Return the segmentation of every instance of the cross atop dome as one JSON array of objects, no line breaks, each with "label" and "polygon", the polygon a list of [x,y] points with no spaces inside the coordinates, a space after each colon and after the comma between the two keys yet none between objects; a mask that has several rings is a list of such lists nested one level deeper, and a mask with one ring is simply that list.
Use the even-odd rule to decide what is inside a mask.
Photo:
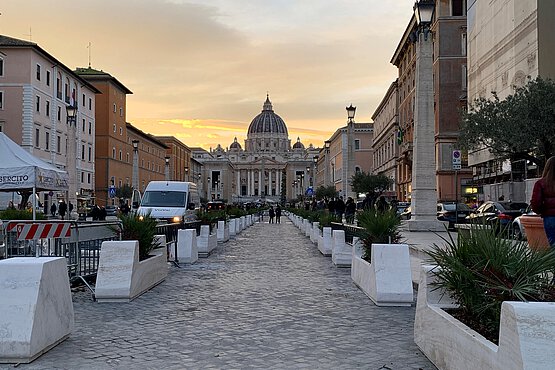
[{"label": "cross atop dome", "polygon": [[273,109],[271,101],[269,99],[269,93],[267,93],[267,98],[265,102],[264,103],[263,107],[263,111],[273,111]]}]

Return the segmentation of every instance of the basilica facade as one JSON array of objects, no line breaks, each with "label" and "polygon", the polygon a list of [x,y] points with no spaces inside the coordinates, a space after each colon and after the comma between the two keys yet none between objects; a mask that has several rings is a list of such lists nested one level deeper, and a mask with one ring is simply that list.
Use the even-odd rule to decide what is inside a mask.
[{"label": "basilica facade", "polygon": [[319,149],[312,146],[305,148],[299,137],[292,146],[285,121],[275,112],[268,95],[261,111],[251,122],[247,131],[247,137],[244,141],[244,148],[236,138],[225,150],[220,144],[215,148],[208,151],[201,148],[191,148],[193,159],[201,163],[201,170],[198,175],[199,191],[203,197],[209,200],[223,200],[240,203],[264,201],[269,202],[275,202],[295,200],[304,195],[311,195],[314,188],[314,179],[315,167],[318,157]]}]

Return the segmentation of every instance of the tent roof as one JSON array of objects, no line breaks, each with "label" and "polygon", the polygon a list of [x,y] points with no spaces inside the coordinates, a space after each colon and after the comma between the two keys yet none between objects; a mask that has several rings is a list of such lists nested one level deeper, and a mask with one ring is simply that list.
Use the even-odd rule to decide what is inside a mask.
[{"label": "tent roof", "polygon": [[[9,176],[20,175],[32,176],[38,190],[58,190],[67,189],[68,177],[67,172],[56,167],[34,156],[25,150],[0,131],[0,185],[4,185],[10,182]],[[30,187],[26,184],[21,183],[20,189],[32,188],[32,183]],[[6,188],[7,185],[0,188],[0,190],[9,190],[16,189],[16,185],[10,189]]]}]

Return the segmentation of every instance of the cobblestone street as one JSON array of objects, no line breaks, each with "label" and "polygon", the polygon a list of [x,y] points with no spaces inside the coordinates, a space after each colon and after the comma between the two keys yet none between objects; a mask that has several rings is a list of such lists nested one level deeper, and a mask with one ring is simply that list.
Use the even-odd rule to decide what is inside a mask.
[{"label": "cobblestone street", "polygon": [[[88,292],[74,293],[75,329],[68,339],[29,365],[21,364],[18,369],[336,369],[435,369],[413,342],[413,323],[415,308],[377,307],[351,282],[350,269],[339,269],[332,266],[331,258],[322,256],[316,247],[283,216],[281,224],[255,224],[227,243],[220,244],[214,254],[191,265],[182,265],[181,269],[171,266],[168,278],[161,284],[130,303],[95,303]],[[0,365],[0,369],[10,369],[12,365]]]}]

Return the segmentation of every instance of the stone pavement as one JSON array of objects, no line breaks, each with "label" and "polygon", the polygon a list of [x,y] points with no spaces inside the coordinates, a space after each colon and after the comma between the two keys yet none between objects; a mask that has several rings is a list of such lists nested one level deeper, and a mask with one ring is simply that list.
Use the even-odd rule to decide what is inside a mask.
[{"label": "stone pavement", "polygon": [[[74,292],[75,330],[68,339],[30,364],[20,364],[17,369],[394,369],[436,369],[415,346],[413,339],[413,323],[415,308],[376,307],[351,281],[349,268],[334,268],[330,258],[322,256],[314,245],[283,216],[281,224],[255,224],[229,242],[218,246],[216,253],[191,265],[170,268],[169,276],[164,282],[130,303],[94,303],[87,292]],[[0,369],[14,368],[9,365],[0,365]]]}]

